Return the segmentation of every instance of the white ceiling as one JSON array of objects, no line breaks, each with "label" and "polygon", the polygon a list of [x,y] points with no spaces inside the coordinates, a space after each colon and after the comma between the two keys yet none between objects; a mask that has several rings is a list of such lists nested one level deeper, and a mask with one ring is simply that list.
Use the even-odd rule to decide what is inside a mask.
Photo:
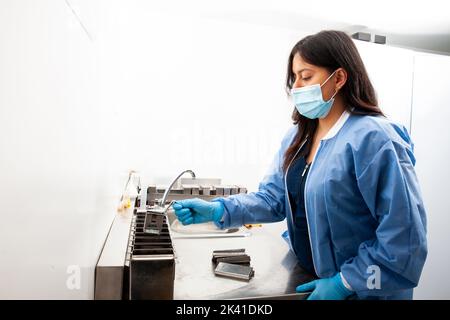
[{"label": "white ceiling", "polygon": [[[237,20],[252,23],[260,23],[282,27],[297,28],[315,31],[332,28],[350,32],[363,31],[379,34],[387,36],[387,43],[400,46],[413,47],[426,50],[450,52],[450,9],[447,1],[441,0],[409,0],[382,0],[372,1],[350,0],[271,0],[230,0],[226,1],[194,0],[189,1],[175,0],[167,0],[158,2],[146,2],[145,6],[150,6],[154,9],[185,14],[196,14],[202,16]],[[139,0],[134,0],[139,4]]]},{"label": "white ceiling", "polygon": [[[130,6],[140,10],[162,11],[168,14],[191,15],[209,18],[223,19],[258,24],[315,32],[325,29],[336,29],[352,33],[359,31],[386,36],[388,45],[408,47],[428,51],[434,51],[450,54],[450,8],[448,0],[375,0],[371,1],[363,0],[231,0],[224,1],[206,0],[161,0],[157,1],[139,0],[100,0],[100,7],[113,5],[117,7]],[[85,10],[93,6],[93,2],[89,0],[66,0],[76,7],[82,6]]]},{"label": "white ceiling", "polygon": [[382,0],[372,1],[350,0],[278,0],[274,1],[260,0],[230,0],[226,1],[194,0],[189,1],[175,0],[166,0],[149,4],[156,9],[185,12],[194,12],[202,14],[219,14],[223,15],[265,13],[291,16],[297,16],[301,22],[302,17],[316,18],[329,21],[342,22],[348,24],[365,26],[369,28],[383,30],[394,33],[410,33],[423,34],[450,33],[450,9],[445,0],[408,0]]}]

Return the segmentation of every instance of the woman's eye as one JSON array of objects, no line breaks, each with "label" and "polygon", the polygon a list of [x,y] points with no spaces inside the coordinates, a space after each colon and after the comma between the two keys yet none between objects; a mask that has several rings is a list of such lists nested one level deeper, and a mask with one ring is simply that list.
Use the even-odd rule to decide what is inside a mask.
[{"label": "woman's eye", "polygon": [[307,81],[311,79],[311,77],[306,77],[302,78],[303,81]]}]

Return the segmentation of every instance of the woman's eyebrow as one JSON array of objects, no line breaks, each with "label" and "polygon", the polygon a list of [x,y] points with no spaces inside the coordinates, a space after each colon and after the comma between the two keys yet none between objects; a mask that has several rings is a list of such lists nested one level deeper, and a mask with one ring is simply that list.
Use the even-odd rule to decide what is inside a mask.
[{"label": "woman's eyebrow", "polygon": [[298,73],[302,73],[304,71],[313,71],[313,70],[308,68],[304,68],[296,72],[294,72],[294,74]]}]

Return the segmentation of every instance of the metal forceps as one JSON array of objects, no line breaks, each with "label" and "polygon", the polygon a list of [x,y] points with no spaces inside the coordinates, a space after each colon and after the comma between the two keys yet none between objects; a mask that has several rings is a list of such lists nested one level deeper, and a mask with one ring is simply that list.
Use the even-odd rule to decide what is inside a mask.
[{"label": "metal forceps", "polygon": [[[173,201],[171,201],[169,205],[164,208],[165,207],[162,207],[152,208],[147,211],[144,223],[143,232],[145,233],[158,235],[161,233],[164,220],[164,217],[167,217],[167,212],[170,207],[175,203],[174,199]],[[154,217],[154,221],[152,221],[153,219]]]}]

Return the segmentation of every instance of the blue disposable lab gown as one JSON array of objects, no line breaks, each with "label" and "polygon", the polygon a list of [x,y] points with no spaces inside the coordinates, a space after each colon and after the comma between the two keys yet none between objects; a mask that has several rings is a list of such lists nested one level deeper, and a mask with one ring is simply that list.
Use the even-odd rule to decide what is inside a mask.
[{"label": "blue disposable lab gown", "polygon": [[[405,127],[394,123],[383,117],[351,114],[345,111],[338,121],[320,143],[305,184],[305,204],[314,268],[320,278],[331,277],[340,271],[359,298],[390,299],[412,299],[412,288],[417,286],[427,254],[426,229],[426,216],[422,198],[414,167],[413,144]],[[225,211],[220,227],[227,228],[253,223],[276,222],[286,218],[290,240],[295,239],[295,235],[291,208],[286,190],[285,174],[282,169],[284,154],[295,137],[297,129],[294,125],[286,134],[272,164],[256,192],[214,199],[223,203]]]}]

